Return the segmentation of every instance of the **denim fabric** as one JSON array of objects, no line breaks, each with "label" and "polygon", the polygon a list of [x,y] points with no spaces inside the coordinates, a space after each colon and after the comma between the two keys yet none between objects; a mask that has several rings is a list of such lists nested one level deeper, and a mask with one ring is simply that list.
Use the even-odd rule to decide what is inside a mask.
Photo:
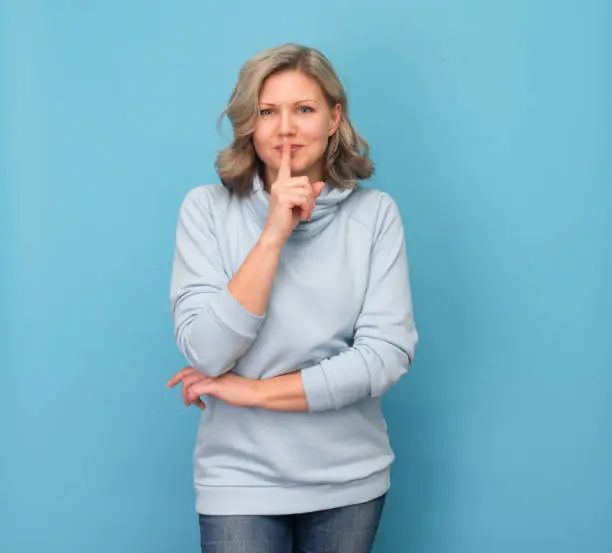
[{"label": "denim fabric", "polygon": [[374,500],[360,504],[309,513],[276,516],[240,515],[233,516],[199,515],[202,553],[369,553],[377,531],[386,495]]}]

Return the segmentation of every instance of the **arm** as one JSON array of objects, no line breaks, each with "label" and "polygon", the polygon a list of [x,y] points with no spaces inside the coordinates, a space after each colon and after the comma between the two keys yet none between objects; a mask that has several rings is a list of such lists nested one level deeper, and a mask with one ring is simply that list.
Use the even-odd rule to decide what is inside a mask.
[{"label": "arm", "polygon": [[299,372],[261,381],[259,385],[258,406],[267,409],[293,411],[321,411],[341,408],[369,397],[380,397],[405,373],[412,362],[418,337],[414,323],[404,236],[401,218],[396,204],[386,195],[373,245],[369,279],[363,306],[355,327],[354,343],[350,348],[315,365],[303,369]]},{"label": "arm", "polygon": [[223,270],[217,240],[215,236],[206,194],[199,188],[189,194],[182,206],[177,232],[177,241],[172,280],[171,303],[175,324],[175,337],[180,350],[192,366],[211,378],[229,371],[254,341],[262,324],[283,246],[300,219],[308,220],[317,197],[325,186],[322,182],[313,184],[305,177],[291,178],[290,144],[284,141],[277,179],[271,186],[269,213],[262,235],[230,282]]},{"label": "arm", "polygon": [[277,270],[282,247],[271,241],[267,240],[266,236],[262,235],[228,285],[228,289],[238,302],[250,312],[264,317],[272,286]]},{"label": "arm", "polygon": [[263,322],[272,284],[278,264],[281,248],[262,237],[255,245],[233,278],[229,281],[223,269],[217,241],[211,219],[208,197],[202,189],[196,189],[188,194],[181,207],[176,237],[176,245],[171,284],[171,304],[175,328],[175,337],[179,349],[191,365],[209,376],[218,376],[231,369],[235,362],[253,343]]},{"label": "arm", "polygon": [[255,388],[254,400],[255,406],[263,409],[270,410],[293,412],[304,412],[309,410],[309,407],[303,384],[301,371],[300,371],[268,379],[252,381]]}]

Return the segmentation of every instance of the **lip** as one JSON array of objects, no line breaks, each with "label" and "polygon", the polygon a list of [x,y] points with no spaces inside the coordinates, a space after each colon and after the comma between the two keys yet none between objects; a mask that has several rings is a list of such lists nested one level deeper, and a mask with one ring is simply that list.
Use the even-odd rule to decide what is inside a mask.
[{"label": "lip", "polygon": [[[303,146],[301,145],[291,145],[290,147],[290,151],[293,152],[297,151]],[[283,147],[282,146],[276,146],[274,149],[277,151],[281,152]]]}]

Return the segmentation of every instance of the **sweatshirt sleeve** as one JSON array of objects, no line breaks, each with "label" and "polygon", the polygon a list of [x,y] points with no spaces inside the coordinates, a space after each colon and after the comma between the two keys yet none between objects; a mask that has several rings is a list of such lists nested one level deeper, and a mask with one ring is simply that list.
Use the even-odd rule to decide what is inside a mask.
[{"label": "sweatshirt sleeve", "polygon": [[347,350],[301,370],[304,389],[310,411],[322,411],[341,408],[369,397],[380,397],[405,374],[414,357],[414,352],[418,337],[414,322],[403,227],[400,214],[396,204],[387,194],[383,194],[383,200],[373,242],[367,288],[361,311],[356,323],[353,344]]},{"label": "sweatshirt sleeve", "polygon": [[180,209],[176,235],[176,241],[171,283],[170,299],[175,331],[175,337],[179,350],[191,365],[208,375],[214,377],[228,371],[253,343],[265,318],[251,313],[236,300],[227,288],[229,279],[224,270],[218,242],[212,222],[209,194],[205,187],[199,187],[188,193]]}]

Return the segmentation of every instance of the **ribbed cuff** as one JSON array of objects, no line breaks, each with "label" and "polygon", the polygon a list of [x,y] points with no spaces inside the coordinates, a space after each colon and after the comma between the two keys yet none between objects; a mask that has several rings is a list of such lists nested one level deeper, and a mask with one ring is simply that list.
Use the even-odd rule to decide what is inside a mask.
[{"label": "ribbed cuff", "polygon": [[331,358],[324,359],[317,365],[302,369],[302,377],[304,390],[309,406],[309,411],[322,411],[332,409],[339,409],[347,405],[363,400],[371,394],[371,385],[369,371],[365,361],[359,351],[352,349]]},{"label": "ribbed cuff", "polygon": [[210,304],[210,309],[220,322],[237,335],[249,338],[255,338],[265,318],[265,314],[260,316],[254,314],[250,312],[241,304],[237,301],[226,286],[213,299]]},{"label": "ribbed cuff", "polygon": [[321,365],[315,365],[301,370],[302,382],[308,405],[308,409],[312,412],[329,410],[335,408],[335,402],[330,390],[325,373]]}]

